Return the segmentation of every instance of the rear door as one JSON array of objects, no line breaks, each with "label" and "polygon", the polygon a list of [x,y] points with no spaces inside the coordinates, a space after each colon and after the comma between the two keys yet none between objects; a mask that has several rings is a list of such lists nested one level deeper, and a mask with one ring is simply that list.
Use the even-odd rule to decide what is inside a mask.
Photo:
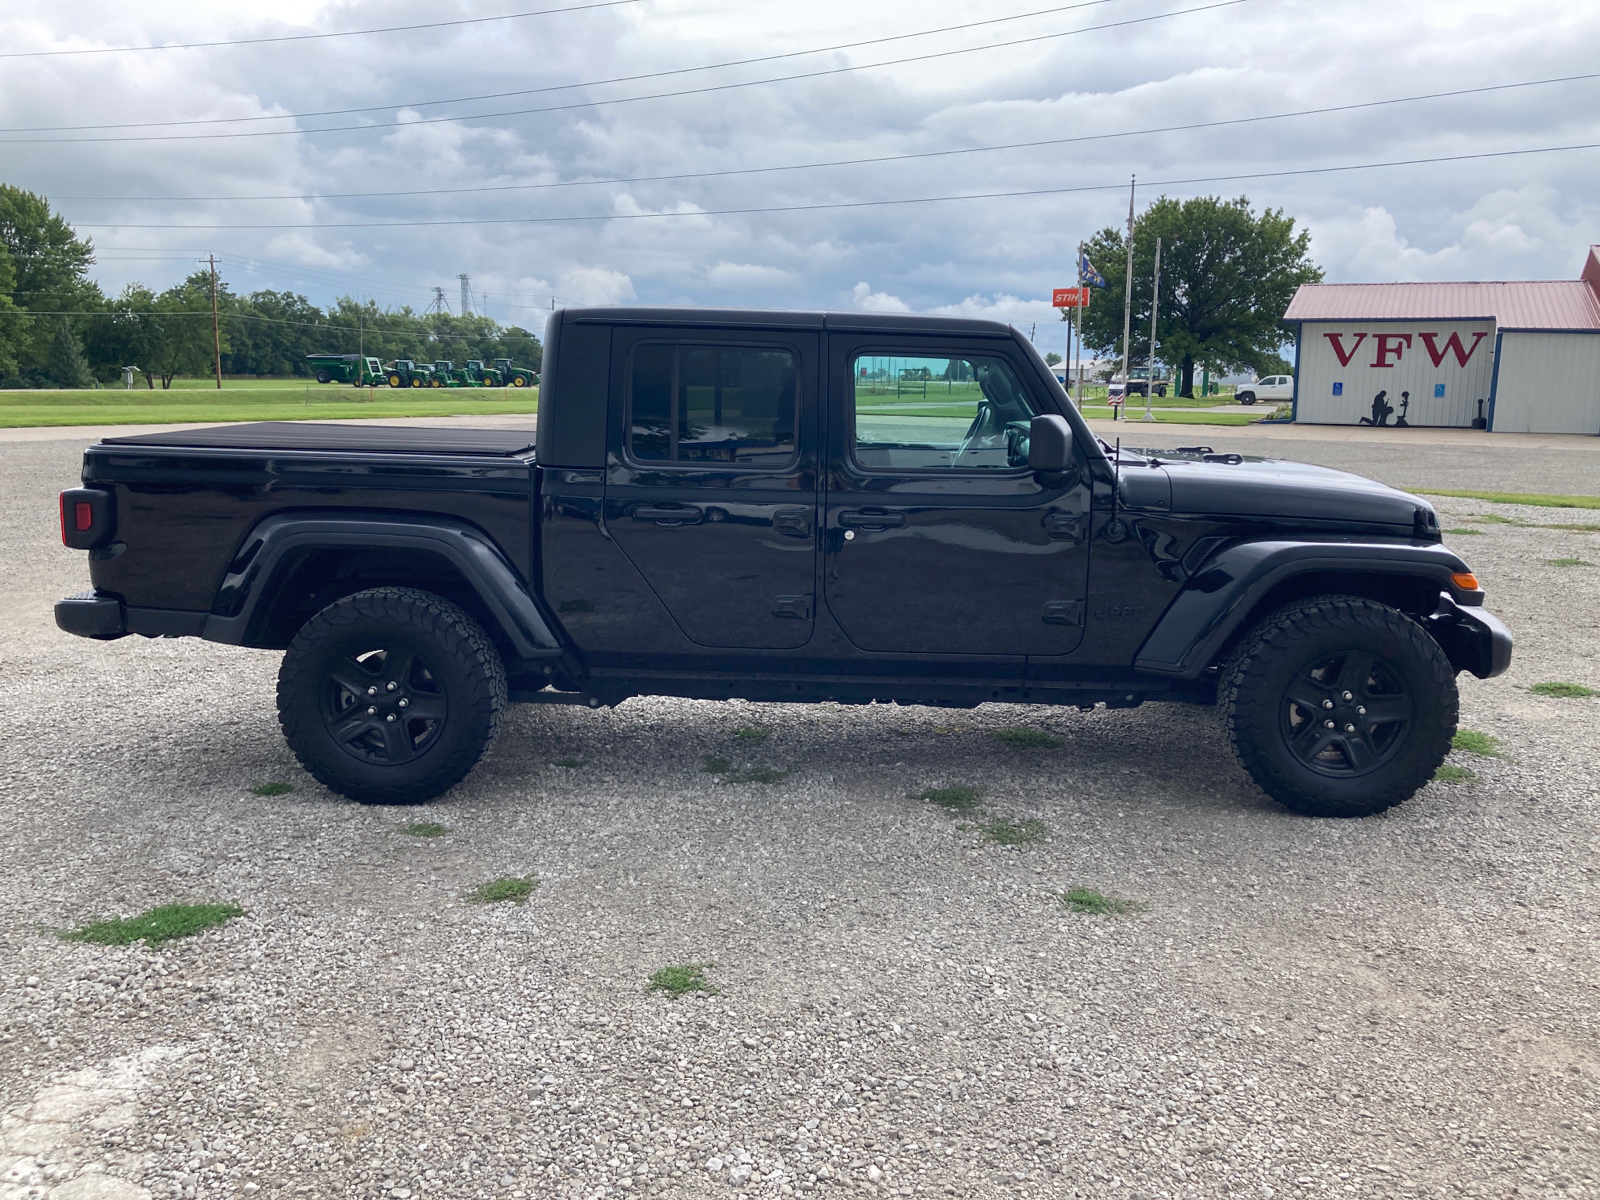
[{"label": "rear door", "polygon": [[841,419],[830,423],[823,574],[826,603],[851,642],[863,650],[888,653],[1012,656],[1019,673],[1023,655],[1063,655],[1075,649],[1082,636],[1088,567],[1089,493],[1085,466],[1048,481],[1026,467],[1027,431],[1033,415],[1054,411],[1008,341],[952,338],[887,340],[876,334],[830,334],[830,382]]},{"label": "rear door", "polygon": [[813,630],[817,534],[819,337],[818,333],[735,329],[618,328],[614,330],[605,513],[606,528],[692,642],[715,648],[786,649],[805,645]]}]

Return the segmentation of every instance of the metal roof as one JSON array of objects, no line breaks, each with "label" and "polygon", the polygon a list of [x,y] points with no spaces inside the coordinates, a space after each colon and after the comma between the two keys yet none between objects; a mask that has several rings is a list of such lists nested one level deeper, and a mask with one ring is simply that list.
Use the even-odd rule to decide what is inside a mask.
[{"label": "metal roof", "polygon": [[1567,281],[1401,283],[1301,285],[1285,313],[1285,320],[1299,321],[1494,319],[1502,329],[1600,330],[1600,247],[1590,247],[1582,279]]}]

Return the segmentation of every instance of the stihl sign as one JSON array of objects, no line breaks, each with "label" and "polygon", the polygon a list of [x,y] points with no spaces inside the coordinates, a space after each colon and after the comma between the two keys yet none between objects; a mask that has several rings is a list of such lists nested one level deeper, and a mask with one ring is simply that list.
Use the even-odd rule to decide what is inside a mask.
[{"label": "stihl sign", "polygon": [[1089,287],[1079,288],[1061,288],[1053,289],[1051,306],[1058,308],[1067,308],[1087,306],[1088,302]]},{"label": "stihl sign", "polygon": [[1373,360],[1365,365],[1372,368],[1390,368],[1400,363],[1406,354],[1412,350],[1415,338],[1431,360],[1435,368],[1441,367],[1448,357],[1453,357],[1458,366],[1465,368],[1487,335],[1486,331],[1472,333],[1470,346],[1464,343],[1459,333],[1451,332],[1440,345],[1438,332],[1400,333],[1324,333],[1341,367],[1348,367],[1366,342],[1370,339],[1369,351],[1374,355]]}]

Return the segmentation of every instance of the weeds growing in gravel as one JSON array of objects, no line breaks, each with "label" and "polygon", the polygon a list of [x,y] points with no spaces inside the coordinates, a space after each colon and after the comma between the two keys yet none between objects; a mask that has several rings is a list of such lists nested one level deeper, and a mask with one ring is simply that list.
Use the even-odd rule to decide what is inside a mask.
[{"label": "weeds growing in gravel", "polygon": [[1480,732],[1468,729],[1461,729],[1454,735],[1451,749],[1465,751],[1485,757],[1506,758],[1500,739]]},{"label": "weeds growing in gravel", "polygon": [[565,759],[554,760],[553,765],[568,769],[576,769],[583,766],[582,761],[574,758],[563,758]]},{"label": "weeds growing in gravel", "polygon": [[119,918],[91,923],[78,929],[60,934],[66,940],[105,945],[126,945],[142,940],[149,947],[180,937],[189,936],[242,915],[243,909],[234,904],[215,903],[194,905],[172,904],[156,907],[131,918]]},{"label": "weeds growing in gravel", "polygon": [[1072,912],[1093,915],[1122,915],[1142,911],[1145,906],[1138,902],[1106,894],[1095,889],[1083,886],[1075,886],[1059,896],[1062,904]]},{"label": "weeds growing in gravel", "polygon": [[666,992],[673,999],[690,992],[700,992],[710,995],[718,995],[718,990],[710,985],[704,975],[705,969],[715,964],[703,963],[661,968],[648,978],[646,990]]},{"label": "weeds growing in gravel", "polygon": [[985,820],[976,822],[972,825],[994,844],[1005,846],[1020,846],[1039,840],[1046,834],[1046,827],[1043,821],[1038,819],[1026,819],[1019,822],[1014,822],[1000,816],[992,816]]},{"label": "weeds growing in gravel", "polygon": [[1465,520],[1478,523],[1500,524],[1524,528],[1536,528],[1589,533],[1600,532],[1600,525],[1584,523],[1540,523],[1491,514],[1479,516],[1468,516]]},{"label": "weeds growing in gravel", "polygon": [[1600,496],[1530,493],[1509,493],[1490,491],[1467,490],[1425,489],[1405,489],[1418,494],[1477,499],[1493,503],[1514,504],[1542,507],[1583,508],[1600,508]]},{"label": "weeds growing in gravel", "polygon": [[747,726],[734,730],[734,737],[743,742],[751,744],[760,744],[766,741],[770,734],[767,729],[757,726]]},{"label": "weeds growing in gravel", "polygon": [[1044,731],[1029,727],[1010,727],[994,731],[991,736],[997,741],[1010,748],[1020,750],[1050,748],[1057,748],[1064,744],[1062,740]]},{"label": "weeds growing in gravel", "polygon": [[405,826],[401,832],[415,837],[432,838],[443,836],[449,832],[446,826],[432,822],[415,822]]},{"label": "weeds growing in gravel", "polygon": [[977,811],[983,796],[982,789],[966,785],[954,785],[944,788],[929,788],[911,798],[931,802],[951,812],[968,813]]},{"label": "weeds growing in gravel", "polygon": [[1530,686],[1526,690],[1533,694],[1550,697],[1563,698],[1587,698],[1600,694],[1596,690],[1574,683],[1559,681],[1547,681]]},{"label": "weeds growing in gravel", "polygon": [[725,775],[732,770],[731,764],[727,758],[707,754],[703,756],[704,771],[714,775]]},{"label": "weeds growing in gravel", "polygon": [[1592,567],[1596,564],[1577,558],[1565,557],[1545,560],[1546,565],[1559,568],[1574,567]]},{"label": "weeds growing in gravel", "polygon": [[480,885],[466,896],[467,901],[475,903],[492,903],[510,901],[519,905],[523,905],[538,885],[538,880],[532,876],[520,878],[514,877],[503,877]]},{"label": "weeds growing in gravel", "polygon": [[294,790],[290,784],[284,782],[272,781],[253,786],[250,790],[255,796],[269,797],[287,794]]},{"label": "weeds growing in gravel", "polygon": [[1478,776],[1470,770],[1449,764],[1443,764],[1437,770],[1433,778],[1437,782],[1452,784],[1469,784],[1477,781]]},{"label": "weeds growing in gravel", "polygon": [[1465,528],[1453,528],[1444,530],[1444,534],[1457,536],[1461,535],[1482,536],[1484,531]]}]

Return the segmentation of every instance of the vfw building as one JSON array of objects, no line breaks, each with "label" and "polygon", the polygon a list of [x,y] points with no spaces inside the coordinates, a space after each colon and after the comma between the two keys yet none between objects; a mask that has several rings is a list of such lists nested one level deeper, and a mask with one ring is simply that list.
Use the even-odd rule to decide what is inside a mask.
[{"label": "vfw building", "polygon": [[1297,290],[1285,318],[1298,326],[1294,420],[1319,424],[1476,427],[1505,432],[1600,434],[1600,246],[1591,247],[1580,279],[1561,281],[1304,285]]}]

